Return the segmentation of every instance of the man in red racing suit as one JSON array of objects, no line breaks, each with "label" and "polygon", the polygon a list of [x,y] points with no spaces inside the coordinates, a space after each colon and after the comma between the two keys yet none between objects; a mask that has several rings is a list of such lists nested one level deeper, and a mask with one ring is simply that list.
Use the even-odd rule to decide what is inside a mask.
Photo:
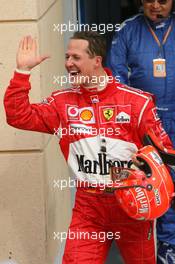
[{"label": "man in red racing suit", "polygon": [[[8,124],[17,128],[53,134],[58,136],[61,149],[75,179],[88,184],[108,184],[110,180],[109,169],[111,164],[123,167],[131,167],[133,154],[142,146],[142,140],[147,128],[152,127],[160,141],[167,147],[171,147],[171,142],[163,129],[154,104],[152,95],[126,86],[116,82],[113,78],[109,70],[102,68],[102,62],[104,47],[100,36],[95,32],[76,32],[71,39],[67,49],[65,66],[74,82],[73,88],[56,91],[41,103],[37,104],[30,104],[28,95],[30,88],[30,70],[35,66],[43,61],[46,57],[36,57],[36,41],[28,35],[21,41],[17,56],[17,68],[5,94],[4,102]],[[113,193],[107,189],[99,191],[95,188],[77,188],[71,224],[69,230],[62,264],[100,264],[104,263],[113,238],[115,240],[126,264],[155,264],[154,222],[131,220],[120,207]],[[104,77],[104,82],[100,84],[99,77]],[[91,79],[95,76],[97,81]],[[88,80],[81,77],[86,76]]]}]

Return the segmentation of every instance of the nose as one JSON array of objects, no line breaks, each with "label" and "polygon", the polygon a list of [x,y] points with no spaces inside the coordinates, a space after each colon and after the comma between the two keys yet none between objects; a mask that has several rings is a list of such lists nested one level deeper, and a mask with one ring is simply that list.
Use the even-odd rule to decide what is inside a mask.
[{"label": "nose", "polygon": [[68,58],[67,57],[65,63],[66,67],[71,67],[73,65],[73,61],[71,57]]},{"label": "nose", "polygon": [[160,3],[156,0],[152,3],[152,5],[155,9],[156,8],[160,7]]}]

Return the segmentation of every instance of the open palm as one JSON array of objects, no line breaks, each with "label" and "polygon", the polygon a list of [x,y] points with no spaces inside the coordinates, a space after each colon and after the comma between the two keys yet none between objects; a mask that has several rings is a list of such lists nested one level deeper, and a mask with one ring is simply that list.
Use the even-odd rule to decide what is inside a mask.
[{"label": "open palm", "polygon": [[50,56],[39,56],[37,53],[37,46],[36,39],[35,39],[30,36],[26,36],[20,41],[16,59],[17,63],[17,68],[21,70],[30,70],[34,67],[39,64],[43,61],[49,57]]}]

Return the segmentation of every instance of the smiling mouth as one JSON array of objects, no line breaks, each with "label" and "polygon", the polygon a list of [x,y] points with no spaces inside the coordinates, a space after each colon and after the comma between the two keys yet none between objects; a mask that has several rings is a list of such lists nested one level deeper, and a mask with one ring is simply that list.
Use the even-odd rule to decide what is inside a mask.
[{"label": "smiling mouth", "polygon": [[158,11],[151,11],[151,14],[156,15],[160,15],[160,12]]},{"label": "smiling mouth", "polygon": [[162,16],[160,12],[151,12],[151,14],[152,18],[161,19],[163,18],[163,14]]},{"label": "smiling mouth", "polygon": [[79,71],[69,71],[70,76],[75,76],[79,74],[81,72]]}]

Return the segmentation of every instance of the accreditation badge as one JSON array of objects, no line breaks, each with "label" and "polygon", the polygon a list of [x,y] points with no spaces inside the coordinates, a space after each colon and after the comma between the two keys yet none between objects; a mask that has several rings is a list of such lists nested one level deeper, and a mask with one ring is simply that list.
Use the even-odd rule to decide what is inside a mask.
[{"label": "accreditation badge", "polygon": [[166,77],[166,60],[161,58],[157,58],[159,59],[154,59],[153,62],[153,76],[156,77]]}]

